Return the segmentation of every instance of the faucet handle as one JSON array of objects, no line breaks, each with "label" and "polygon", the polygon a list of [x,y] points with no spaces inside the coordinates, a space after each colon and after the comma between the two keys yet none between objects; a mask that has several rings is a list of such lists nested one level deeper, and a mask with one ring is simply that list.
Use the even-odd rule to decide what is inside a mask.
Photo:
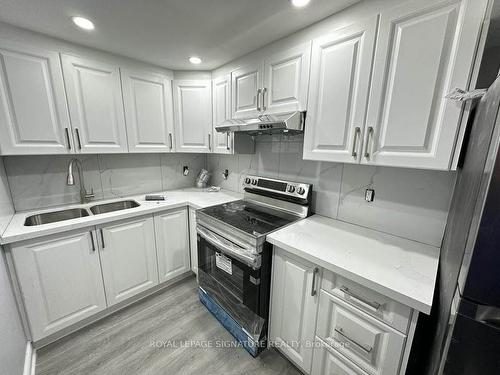
[{"label": "faucet handle", "polygon": [[85,192],[85,198],[87,201],[92,199],[95,198],[94,190],[92,186],[91,189],[90,193]]}]

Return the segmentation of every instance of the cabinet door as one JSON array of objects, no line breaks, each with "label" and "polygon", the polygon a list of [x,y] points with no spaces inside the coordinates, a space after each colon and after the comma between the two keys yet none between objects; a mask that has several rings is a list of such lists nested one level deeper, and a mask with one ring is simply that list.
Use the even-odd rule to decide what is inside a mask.
[{"label": "cabinet door", "polygon": [[158,276],[153,217],[142,218],[124,221],[99,228],[100,248],[103,275],[108,305],[113,305],[148,289],[158,284]]},{"label": "cabinet door", "polygon": [[266,58],[264,66],[264,73],[263,110],[267,113],[283,113],[297,111],[305,111],[307,108],[307,100],[309,81],[309,76],[311,49],[311,43],[309,42],[287,50],[275,54]]},{"label": "cabinet door", "polygon": [[231,118],[231,97],[230,93],[231,85],[231,78],[229,74],[224,76],[215,78],[212,83],[213,103],[213,152],[223,154],[232,154],[232,137],[231,133],[220,133],[216,131],[216,126]]},{"label": "cabinet door", "polygon": [[188,213],[186,207],[178,210],[168,212],[154,217],[157,248],[159,279],[161,283],[172,279],[190,270],[189,224],[188,223]]},{"label": "cabinet door", "polygon": [[197,276],[198,272],[198,262],[197,243],[196,220],[196,210],[192,208],[189,208],[189,221],[190,243],[190,257],[191,269]]},{"label": "cabinet door", "polygon": [[62,61],[70,114],[77,148],[82,153],[118,153],[127,152],[127,143],[119,69],[119,67],[110,64],[68,55],[62,55]]},{"label": "cabinet door", "polygon": [[310,373],[312,361],[312,355],[315,332],[318,299],[316,290],[319,283],[318,269],[312,264],[304,260],[288,254],[276,247],[273,258],[271,307],[270,320],[270,340],[296,365],[306,373]]},{"label": "cabinet door", "polygon": [[0,134],[0,153],[4,155],[27,154],[65,154],[73,152],[73,146],[70,137],[71,132],[63,81],[61,66],[58,53],[1,41],[0,46]]},{"label": "cabinet door", "polygon": [[445,98],[446,94],[456,87],[466,89],[471,71],[485,1],[464,1],[425,1],[409,2],[381,14],[373,72],[372,91],[368,110],[366,139],[362,162],[368,164],[447,170],[450,166],[461,114],[462,106]]},{"label": "cabinet door", "polygon": [[173,134],[173,119],[172,96],[171,80],[167,77],[146,72],[127,69],[120,69],[122,82],[123,95],[129,152],[169,152],[174,151]]},{"label": "cabinet door", "polygon": [[309,109],[307,115],[304,140],[304,159],[329,161],[349,163],[358,163],[360,158],[362,135],[366,113],[366,109],[377,19],[373,18],[339,30],[314,40],[312,48],[311,74],[308,104]]},{"label": "cabinet door", "polygon": [[261,115],[262,108],[261,97],[257,91],[261,89],[262,81],[262,63],[254,63],[256,64],[249,65],[232,72],[232,82],[231,86],[232,100],[231,102],[232,108],[231,112],[232,118],[243,118]]},{"label": "cabinet door", "polygon": [[42,239],[36,239],[14,245],[11,250],[34,341],[38,340],[86,318],[106,308],[106,302],[98,252],[96,247],[94,230],[74,232],[70,234],[49,236]]},{"label": "cabinet door", "polygon": [[176,150],[183,152],[211,152],[212,118],[211,81],[207,80],[174,80],[174,113],[176,146]]},{"label": "cabinet door", "polygon": [[312,375],[366,375],[368,374],[334,350],[328,347],[324,342],[317,338],[317,345],[314,350],[314,360],[312,372]]}]

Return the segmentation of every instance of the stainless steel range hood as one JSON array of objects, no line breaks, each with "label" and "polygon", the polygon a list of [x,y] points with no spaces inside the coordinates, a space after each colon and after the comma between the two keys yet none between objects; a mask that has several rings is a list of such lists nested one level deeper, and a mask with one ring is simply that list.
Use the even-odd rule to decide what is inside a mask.
[{"label": "stainless steel range hood", "polygon": [[228,120],[216,127],[216,131],[221,133],[228,132],[240,132],[252,135],[276,133],[299,133],[303,132],[306,112],[297,111],[292,113],[282,114],[274,114],[266,115],[266,114],[255,117],[244,119],[234,119]]}]

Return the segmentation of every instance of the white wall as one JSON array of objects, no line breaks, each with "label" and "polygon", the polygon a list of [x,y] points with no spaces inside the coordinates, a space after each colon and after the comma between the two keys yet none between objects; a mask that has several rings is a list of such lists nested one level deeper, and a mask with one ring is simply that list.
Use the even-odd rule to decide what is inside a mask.
[{"label": "white wall", "polygon": [[[0,246],[0,374],[17,375],[23,373],[24,360],[27,341],[20,320],[17,308],[12,291],[6,267],[4,254]],[[3,164],[3,158],[0,157],[0,234],[4,231],[14,212]]]},{"label": "white wall", "polygon": [[[436,246],[440,246],[443,235],[456,173],[423,170],[365,166],[302,160],[303,136],[260,136],[257,142],[255,155],[209,155],[207,165],[212,174],[211,183],[233,191],[241,191],[242,179],[247,174],[254,174],[280,179],[313,183],[313,208],[316,213],[333,218]],[[365,188],[375,188],[375,201],[369,203],[364,200]],[[230,172],[228,180],[223,180],[222,174],[225,168]]]},{"label": "white wall", "polygon": [[[77,157],[83,162],[85,184],[88,191],[93,187],[97,199],[105,199],[137,194],[157,192],[194,186],[194,181],[200,169],[205,167],[206,159],[205,154],[154,154],[124,154],[90,155]],[[67,186],[66,181],[68,164],[74,156],[7,156],[5,160],[5,166],[12,194],[14,206],[16,211],[28,210],[73,203],[79,203],[79,186],[77,177],[75,186]],[[185,165],[189,166],[190,172],[189,176],[183,176],[181,168]]]}]

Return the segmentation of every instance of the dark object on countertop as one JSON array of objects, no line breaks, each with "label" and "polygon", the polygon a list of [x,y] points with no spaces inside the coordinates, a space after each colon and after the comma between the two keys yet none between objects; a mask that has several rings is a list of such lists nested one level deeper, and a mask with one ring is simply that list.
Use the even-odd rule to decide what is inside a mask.
[{"label": "dark object on countertop", "polygon": [[161,195],[146,195],[145,198],[146,201],[163,201],[165,200],[165,196]]}]

